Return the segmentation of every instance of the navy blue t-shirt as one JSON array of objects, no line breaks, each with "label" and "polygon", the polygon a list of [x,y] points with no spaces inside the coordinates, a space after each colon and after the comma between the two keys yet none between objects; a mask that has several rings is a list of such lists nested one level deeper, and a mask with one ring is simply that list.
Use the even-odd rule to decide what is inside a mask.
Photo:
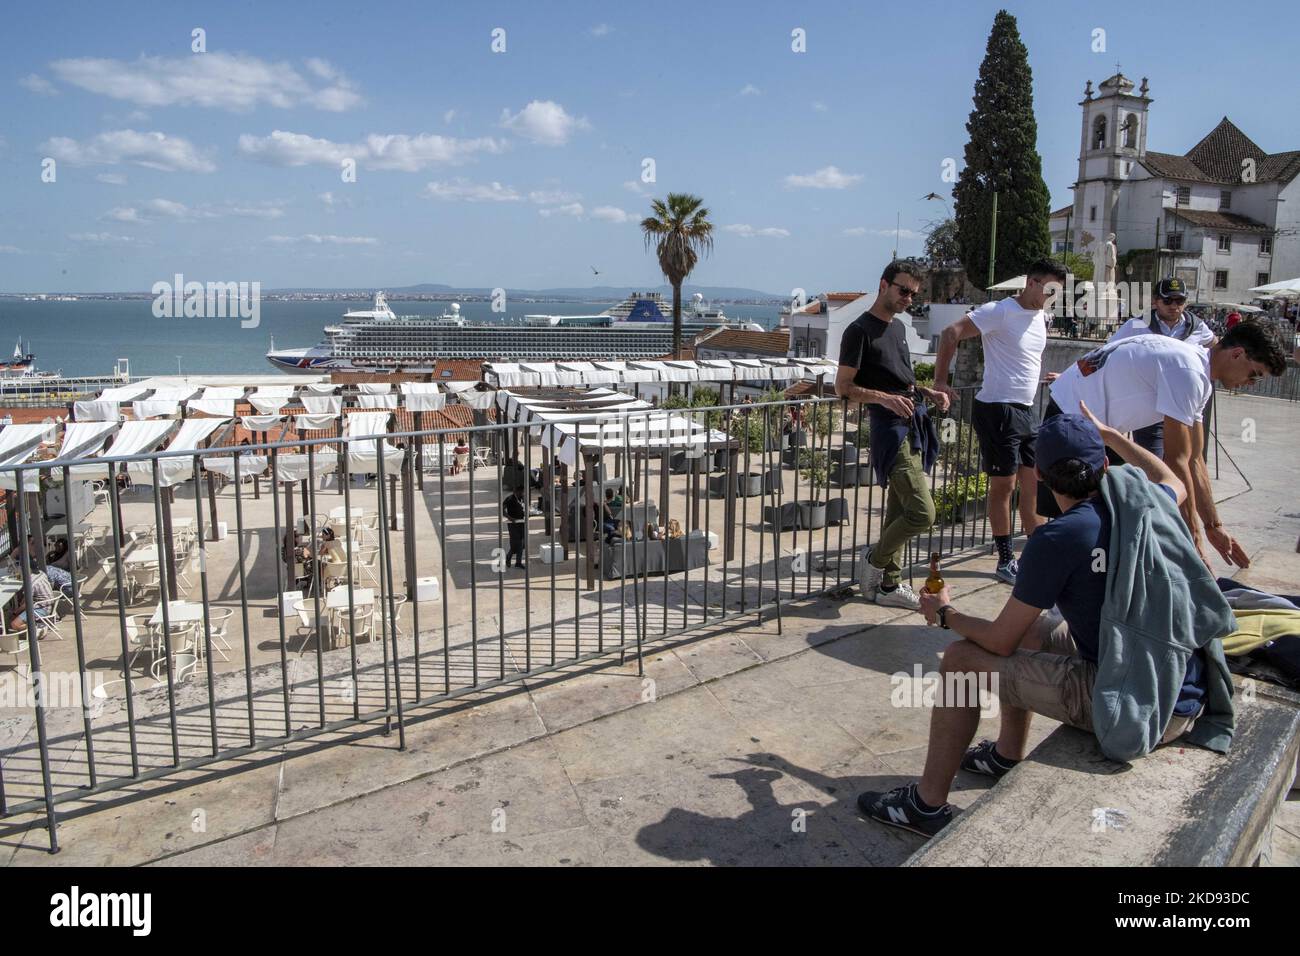
[{"label": "navy blue t-shirt", "polygon": [[[1039,527],[1028,540],[1021,557],[1013,597],[1029,606],[1046,609],[1056,606],[1069,626],[1069,630],[1082,658],[1094,663],[1098,660],[1100,617],[1105,597],[1106,561],[1110,539],[1111,517],[1099,493],[1079,503],[1060,516]],[[1198,711],[1205,692],[1203,676],[1203,653],[1198,649],[1189,659],[1175,714],[1188,716]],[[1176,494],[1167,485],[1160,486],[1175,502]]]}]

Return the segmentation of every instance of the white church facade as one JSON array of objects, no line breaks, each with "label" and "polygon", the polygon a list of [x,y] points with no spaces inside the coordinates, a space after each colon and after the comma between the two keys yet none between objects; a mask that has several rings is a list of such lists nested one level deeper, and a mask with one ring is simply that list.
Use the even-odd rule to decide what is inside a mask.
[{"label": "white church facade", "polygon": [[[1052,213],[1053,245],[1058,252],[1067,246],[1088,257],[1113,232],[1120,255],[1131,249],[1158,249],[1160,274],[1182,277],[1197,303],[1248,303],[1253,297],[1248,288],[1300,275],[1300,150],[1268,154],[1226,118],[1182,156],[1147,149],[1150,96],[1146,78],[1135,92],[1134,83],[1119,73],[1102,82],[1094,95],[1090,80],[1085,89],[1078,173],[1073,205]],[[1117,280],[1127,279],[1122,266]]]}]

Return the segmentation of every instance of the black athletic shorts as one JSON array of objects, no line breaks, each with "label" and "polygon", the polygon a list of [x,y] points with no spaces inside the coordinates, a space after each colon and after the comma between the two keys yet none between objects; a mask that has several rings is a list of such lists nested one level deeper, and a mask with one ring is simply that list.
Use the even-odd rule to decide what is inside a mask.
[{"label": "black athletic shorts", "polygon": [[1032,406],[1007,403],[985,403],[975,399],[973,403],[972,423],[980,444],[984,471],[991,476],[1013,476],[1019,467],[1035,467],[1035,444],[1037,425]]}]

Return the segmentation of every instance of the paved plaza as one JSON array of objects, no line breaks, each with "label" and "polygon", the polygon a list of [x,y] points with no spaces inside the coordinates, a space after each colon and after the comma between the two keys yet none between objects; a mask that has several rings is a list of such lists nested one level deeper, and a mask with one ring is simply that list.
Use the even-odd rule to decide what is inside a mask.
[{"label": "paved plaza", "polygon": [[[868,605],[854,594],[784,603],[781,618],[746,616],[685,635],[658,638],[664,630],[757,600],[761,565],[765,600],[771,600],[772,542],[750,510],[735,561],[724,570],[716,550],[706,577],[651,578],[647,592],[606,581],[596,592],[574,587],[573,562],[556,565],[555,616],[551,614],[550,566],[532,560],[528,579],[513,569],[499,594],[489,552],[479,542],[471,581],[468,478],[429,479],[416,507],[417,576],[442,576],[439,505],[446,501],[448,588],[444,600],[420,606],[420,698],[520,674],[549,662],[553,638],[557,661],[635,641],[638,599],[648,618],[644,674],[617,653],[407,711],[404,752],[379,723],[260,751],[93,797],[101,808],[83,814],[89,800],[61,806],[61,854],[47,855],[45,832],[13,820],[0,834],[0,854],[15,864],[266,863],[279,864],[654,863],[895,865],[916,849],[920,839],[859,820],[854,804],[858,791],[895,786],[920,771],[929,722],[925,707],[898,706],[899,673],[936,672],[949,637],[910,613]],[[210,752],[214,715],[222,748],[247,743],[249,700],[259,740],[319,723],[322,697],[328,721],[366,713],[397,692],[382,641],[358,644],[356,693],[349,649],[322,650],[319,676],[314,635],[293,639],[287,675],[282,672],[269,494],[255,502],[245,486],[246,570],[252,672],[243,668],[243,630],[234,628],[232,661],[215,662],[212,699],[204,677],[178,688],[177,744],[183,757]],[[1299,517],[1291,484],[1297,404],[1220,395],[1219,510],[1257,564],[1244,577],[1261,587],[1287,591],[1300,578]],[[992,557],[977,549],[943,570],[962,609],[992,615],[1009,593],[991,578]],[[11,802],[38,795],[31,720],[18,715],[4,719],[5,784]],[[143,767],[170,765],[173,736],[165,716],[165,684],[138,693],[138,754]],[[100,776],[130,773],[122,695],[114,693],[93,724]],[[79,711],[50,711],[60,788],[85,783],[85,744]],[[85,624],[88,662],[120,679],[121,650],[116,605],[92,603]],[[234,536],[207,546],[209,592],[214,605],[239,606]],[[1300,820],[1294,799],[1278,814],[1272,861],[1300,863]],[[494,467],[474,484],[475,533],[495,527],[500,497]],[[397,647],[403,700],[415,701],[414,622],[407,606]],[[854,553],[853,526],[814,532],[814,557],[824,542],[847,563]],[[75,644],[42,642],[46,669],[76,669]],[[966,807],[989,783],[959,774],[953,806]],[[786,532],[777,566],[787,591],[799,541]],[[127,525],[148,520],[146,488],[125,502]],[[821,567],[803,562],[795,595],[820,588]],[[686,515],[685,481],[674,479],[670,515]],[[233,488],[225,488],[217,508],[233,528]],[[395,581],[404,581],[400,535],[392,534]],[[721,499],[712,499],[707,526],[722,535]],[[354,490],[354,506],[374,508],[374,489]],[[181,492],[174,513],[193,514],[194,500]],[[1054,729],[1048,720],[1035,721],[1035,741]],[[318,500],[333,508],[342,498],[327,488]],[[996,720],[988,718],[979,733],[995,734]]]}]

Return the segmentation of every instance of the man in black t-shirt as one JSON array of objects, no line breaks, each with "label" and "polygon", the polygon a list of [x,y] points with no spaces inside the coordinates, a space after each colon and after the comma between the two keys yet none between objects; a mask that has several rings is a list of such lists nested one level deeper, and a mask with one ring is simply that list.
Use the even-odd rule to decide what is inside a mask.
[{"label": "man in black t-shirt", "polygon": [[524,496],[524,487],[518,486],[503,502],[503,513],[507,523],[510,548],[506,558],[506,567],[510,567],[513,558],[519,568],[524,568],[525,550],[525,534],[527,518],[527,507]]},{"label": "man in black t-shirt", "polygon": [[900,559],[908,539],[929,529],[935,518],[935,509],[922,463],[915,403],[916,398],[930,398],[941,412],[949,407],[947,395],[916,386],[904,324],[893,317],[907,308],[921,288],[920,269],[908,262],[894,261],[883,271],[875,303],[843,332],[836,382],[836,394],[852,403],[866,403],[871,418],[872,456],[879,473],[888,476],[886,511],[879,541],[864,554],[860,582],[863,596],[877,604],[918,609],[920,601],[913,590],[901,581]]}]

